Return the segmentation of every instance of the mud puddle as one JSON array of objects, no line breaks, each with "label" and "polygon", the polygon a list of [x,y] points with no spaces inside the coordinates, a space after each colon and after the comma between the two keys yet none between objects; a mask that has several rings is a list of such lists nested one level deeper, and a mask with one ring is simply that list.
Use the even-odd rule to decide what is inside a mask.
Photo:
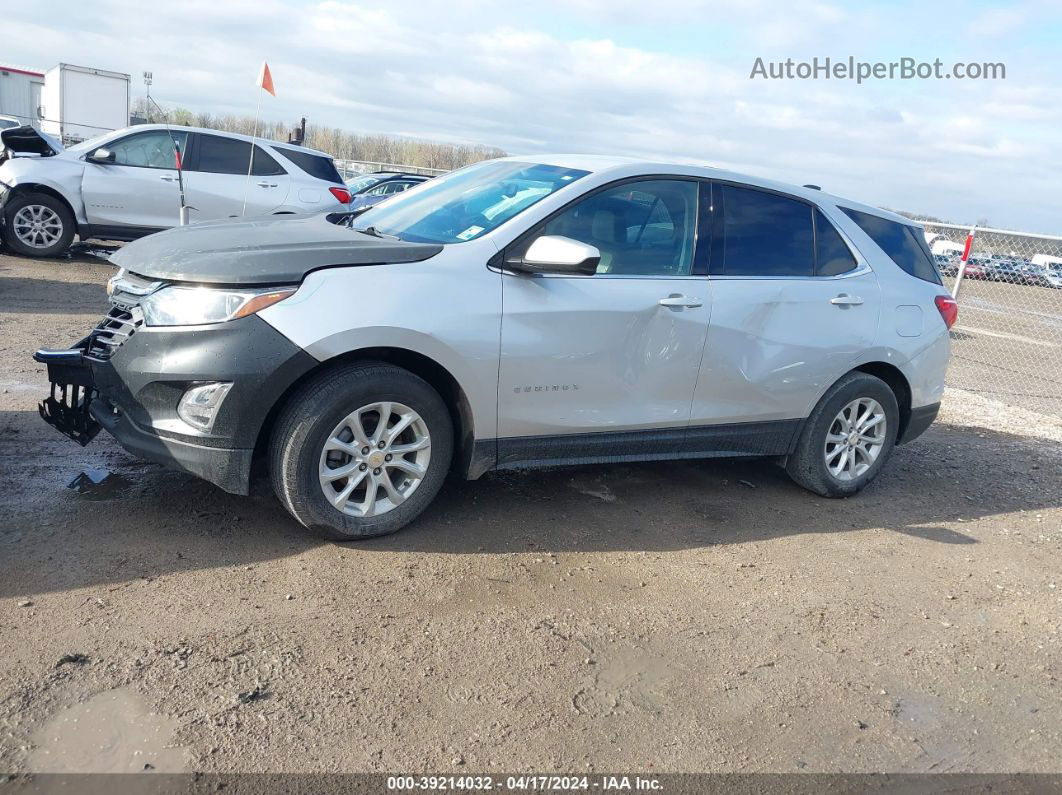
[{"label": "mud puddle", "polygon": [[182,772],[188,767],[189,755],[185,748],[170,746],[170,740],[177,726],[177,720],[150,711],[139,695],[126,687],[97,694],[86,701],[61,711],[33,737],[35,747],[28,760],[29,770],[41,773],[69,773],[73,772],[112,773],[155,771],[162,772]]}]

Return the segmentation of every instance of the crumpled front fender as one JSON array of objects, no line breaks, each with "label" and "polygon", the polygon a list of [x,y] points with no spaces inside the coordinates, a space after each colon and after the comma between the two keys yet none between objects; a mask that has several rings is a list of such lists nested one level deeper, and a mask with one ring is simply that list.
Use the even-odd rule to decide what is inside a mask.
[{"label": "crumpled front fender", "polygon": [[81,188],[84,166],[78,161],[68,161],[59,157],[40,158],[36,157],[18,157],[5,161],[0,167],[0,180],[7,188],[2,199],[6,201],[21,191],[41,190],[56,195],[69,205],[79,225],[87,222]]}]

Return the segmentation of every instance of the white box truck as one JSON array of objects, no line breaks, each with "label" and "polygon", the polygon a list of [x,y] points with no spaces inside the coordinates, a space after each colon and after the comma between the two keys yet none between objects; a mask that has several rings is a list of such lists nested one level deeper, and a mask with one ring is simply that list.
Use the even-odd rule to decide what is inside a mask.
[{"label": "white box truck", "polygon": [[93,138],[110,131],[128,126],[130,106],[130,76],[127,74],[60,63],[45,74],[42,98],[41,129],[67,145]]}]

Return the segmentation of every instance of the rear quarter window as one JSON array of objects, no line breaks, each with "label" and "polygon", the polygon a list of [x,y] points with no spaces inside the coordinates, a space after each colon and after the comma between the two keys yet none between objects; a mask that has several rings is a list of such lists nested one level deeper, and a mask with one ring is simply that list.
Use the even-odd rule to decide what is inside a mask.
[{"label": "rear quarter window", "polygon": [[322,180],[340,185],[345,185],[332,159],[329,157],[296,150],[278,147],[273,148],[279,153],[309,175]]},{"label": "rear quarter window", "polygon": [[894,262],[900,268],[912,276],[931,283],[942,284],[941,278],[922,234],[914,227],[877,216],[852,209],[841,207],[840,209],[860,227]]}]

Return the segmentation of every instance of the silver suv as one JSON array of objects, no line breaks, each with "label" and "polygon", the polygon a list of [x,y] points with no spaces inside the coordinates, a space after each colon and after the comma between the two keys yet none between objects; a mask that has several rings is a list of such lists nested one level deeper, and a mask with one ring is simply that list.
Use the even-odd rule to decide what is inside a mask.
[{"label": "silver suv", "polygon": [[[257,139],[250,176],[251,137],[198,128],[143,125],[114,132],[66,149],[50,137],[28,126],[0,131],[0,236],[11,251],[27,256],[55,256],[67,250],[76,235],[128,241],[179,224],[179,189],[182,179],[191,223],[233,217],[343,209],[351,197],[329,155],[302,147]],[[181,155],[179,175],[177,150]]]},{"label": "silver suv", "polygon": [[934,420],[942,394],[956,305],[944,290],[919,226],[904,218],[821,192],[706,168],[595,157],[560,156],[487,161],[425,183],[337,226],[322,216],[185,227],[149,237],[118,252],[109,315],[70,351],[38,351],[54,385],[40,409],[45,420],[84,444],[103,426],[132,453],[196,474],[231,492],[247,494],[253,457],[265,456],[279,501],[303,524],[339,541],[389,533],[412,521],[433,500],[449,470],[473,479],[490,470],[590,463],[732,456],[774,458],[801,486],[828,497],[852,495],[878,475],[894,446],[916,437]]}]

